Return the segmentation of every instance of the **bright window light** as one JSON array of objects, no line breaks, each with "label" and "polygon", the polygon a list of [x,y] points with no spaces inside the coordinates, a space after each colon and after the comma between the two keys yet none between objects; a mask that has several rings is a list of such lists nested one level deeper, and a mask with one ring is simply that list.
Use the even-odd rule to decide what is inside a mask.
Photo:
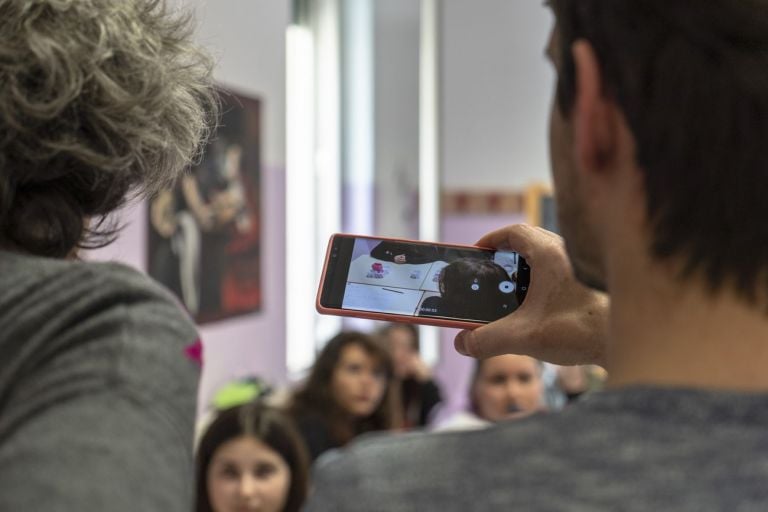
[{"label": "bright window light", "polygon": [[341,231],[341,200],[339,6],[338,0],[315,0],[301,5],[302,21],[287,28],[287,114],[286,239],[286,362],[290,379],[294,380],[302,376],[314,361],[317,348],[341,330],[342,322],[338,317],[318,315],[315,310],[315,300],[328,240],[331,234]]},{"label": "bright window light", "polygon": [[315,337],[314,288],[317,256],[315,226],[313,220],[315,211],[314,158],[315,151],[314,66],[314,49],[311,31],[307,27],[293,25],[288,28],[286,39],[287,48],[286,105],[286,271],[286,359],[289,375],[297,375],[311,365],[315,357],[314,344]]},{"label": "bright window light", "polygon": [[[440,191],[441,187],[439,170],[440,164],[439,71],[439,13],[438,0],[422,0],[421,5],[420,51],[419,68],[420,75],[419,108],[419,232],[420,239],[430,241],[440,241]],[[420,330],[421,350],[423,357],[428,364],[434,365],[439,357],[439,328],[422,326]]]}]

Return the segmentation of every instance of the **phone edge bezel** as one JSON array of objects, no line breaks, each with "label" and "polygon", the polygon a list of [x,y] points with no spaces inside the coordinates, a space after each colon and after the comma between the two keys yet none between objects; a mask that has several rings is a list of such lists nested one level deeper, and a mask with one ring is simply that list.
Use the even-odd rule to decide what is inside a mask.
[{"label": "phone edge bezel", "polygon": [[476,322],[456,320],[448,320],[429,317],[414,316],[389,313],[378,313],[359,310],[353,310],[338,308],[330,308],[322,305],[321,299],[326,279],[334,238],[339,236],[386,241],[394,241],[415,242],[430,245],[436,245],[452,247],[498,251],[498,249],[466,244],[458,244],[438,242],[428,242],[399,238],[364,235],[359,235],[348,233],[335,233],[330,236],[326,251],[323,269],[316,297],[316,311],[321,314],[393,322],[463,329],[474,329],[488,324],[490,322]]}]

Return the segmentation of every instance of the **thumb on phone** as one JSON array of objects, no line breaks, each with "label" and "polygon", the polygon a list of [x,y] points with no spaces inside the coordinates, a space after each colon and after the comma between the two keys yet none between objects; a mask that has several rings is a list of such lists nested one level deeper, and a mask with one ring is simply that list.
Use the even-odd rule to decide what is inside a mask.
[{"label": "thumb on phone", "polygon": [[503,319],[473,330],[464,330],[458,333],[454,341],[455,348],[460,354],[481,359],[511,353],[528,355],[526,350],[523,346],[523,340],[517,335],[514,327],[508,328],[502,324]]},{"label": "thumb on phone", "polygon": [[520,308],[503,318],[473,330],[460,332],[455,339],[455,348],[461,354],[482,358],[509,353],[528,355],[535,358],[563,365],[586,364],[604,364],[609,300],[605,294],[585,287],[575,279],[561,237],[540,228],[522,225],[513,225],[493,232],[483,237],[476,245],[516,250],[525,258],[531,269],[531,279],[528,293]]}]

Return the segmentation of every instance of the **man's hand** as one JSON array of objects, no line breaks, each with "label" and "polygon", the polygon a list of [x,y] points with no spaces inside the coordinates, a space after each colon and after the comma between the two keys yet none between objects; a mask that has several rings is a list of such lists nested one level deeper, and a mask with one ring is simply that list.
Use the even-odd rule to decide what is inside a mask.
[{"label": "man's hand", "polygon": [[561,365],[590,364],[604,364],[606,343],[609,300],[605,294],[589,289],[576,281],[561,237],[544,229],[523,225],[513,225],[488,234],[475,245],[516,251],[526,259],[531,269],[531,278],[528,292],[520,308],[506,317],[471,331],[463,331],[456,336],[455,349],[465,355],[481,358],[510,353],[527,355]]}]

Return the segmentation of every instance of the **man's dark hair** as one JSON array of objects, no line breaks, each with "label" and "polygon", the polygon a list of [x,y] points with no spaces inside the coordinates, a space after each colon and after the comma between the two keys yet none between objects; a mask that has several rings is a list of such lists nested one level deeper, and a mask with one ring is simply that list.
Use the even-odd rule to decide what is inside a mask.
[{"label": "man's dark hair", "polygon": [[653,230],[652,253],[659,258],[682,258],[682,278],[702,273],[713,292],[730,285],[749,302],[764,302],[768,288],[768,103],[768,0],[553,0],[560,60],[557,105],[566,118],[572,111],[576,88],[576,73],[571,47],[576,40],[586,39],[595,50],[603,77],[603,94],[619,104],[636,139],[638,164],[644,172],[649,220]]},{"label": "man's dark hair", "polygon": [[197,155],[215,122],[219,105],[211,81],[212,60],[193,42],[191,18],[173,11],[161,0],[35,0],[0,0],[0,248],[53,257],[66,257],[77,247],[102,245],[110,241],[116,231],[101,220],[122,205],[129,194],[151,194],[172,182]]}]

